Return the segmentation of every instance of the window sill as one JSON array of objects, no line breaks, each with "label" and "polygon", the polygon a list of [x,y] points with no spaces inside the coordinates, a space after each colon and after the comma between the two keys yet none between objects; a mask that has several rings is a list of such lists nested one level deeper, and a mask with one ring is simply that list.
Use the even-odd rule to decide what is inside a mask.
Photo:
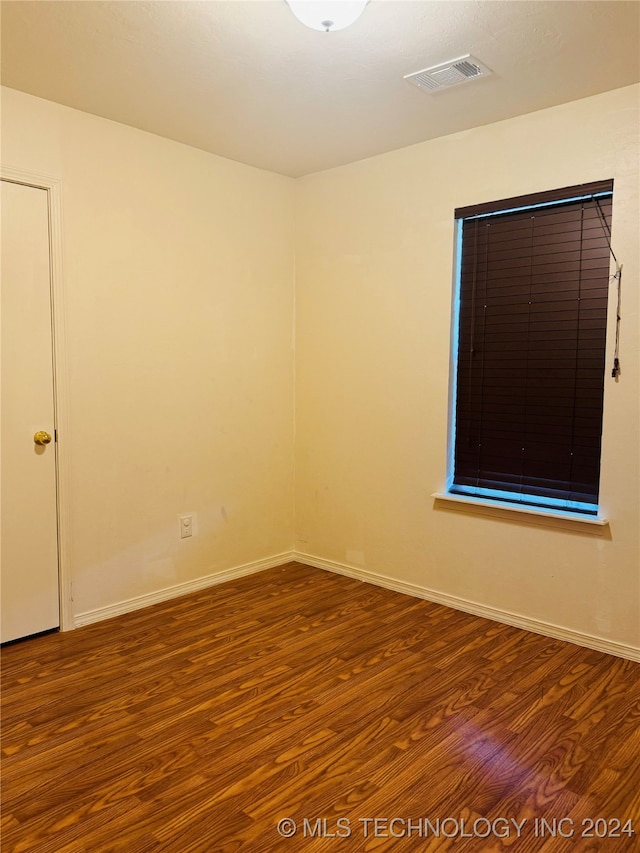
[{"label": "window sill", "polygon": [[544,519],[556,519],[581,525],[585,524],[603,528],[609,525],[608,519],[603,517],[586,515],[572,512],[518,504],[492,500],[485,498],[446,493],[433,493],[432,497],[439,500],[465,505],[469,508],[478,507],[510,513],[533,516]]}]

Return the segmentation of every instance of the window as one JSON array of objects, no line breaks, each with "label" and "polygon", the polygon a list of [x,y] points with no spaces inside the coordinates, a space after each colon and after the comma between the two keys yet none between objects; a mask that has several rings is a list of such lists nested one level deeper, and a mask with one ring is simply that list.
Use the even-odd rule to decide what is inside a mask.
[{"label": "window", "polygon": [[456,210],[458,225],[458,300],[454,339],[455,368],[453,441],[449,493],[595,515],[598,509],[610,244],[610,229],[613,181],[606,181]]}]

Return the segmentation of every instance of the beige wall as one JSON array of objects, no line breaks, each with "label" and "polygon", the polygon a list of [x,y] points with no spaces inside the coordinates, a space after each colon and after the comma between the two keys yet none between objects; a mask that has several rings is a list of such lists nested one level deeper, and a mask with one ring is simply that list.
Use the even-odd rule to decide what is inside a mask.
[{"label": "beige wall", "polygon": [[[415,146],[294,182],[11,90],[3,90],[2,164],[62,179],[64,298],[68,369],[63,382],[68,400],[68,461],[68,575],[73,585],[73,613],[82,615],[297,549],[318,563],[496,612],[629,646],[640,646],[638,447],[638,86]],[[452,510],[435,504],[431,494],[444,488],[446,473],[454,207],[614,176],[614,248],[624,267],[621,381],[606,380],[602,505],[612,524],[603,532],[502,514]],[[178,515],[197,512],[198,535],[184,543],[177,538]],[[293,351],[294,259],[295,263],[296,355]]]},{"label": "beige wall", "polygon": [[[61,449],[69,451],[67,579],[72,583],[74,615],[84,614],[291,550],[293,538],[293,300],[294,248],[292,180],[251,168],[127,127],[4,88],[3,101],[2,165],[53,176],[62,180],[64,303],[68,374],[60,378],[68,403],[67,434],[60,433]],[[186,511],[197,515],[197,536],[180,542],[177,517]]]},{"label": "beige wall", "polygon": [[[297,550],[341,567],[381,576],[413,587],[574,632],[636,647],[640,645],[638,358],[638,86],[432,141],[297,181],[297,395],[296,516]],[[611,177],[615,178],[613,236],[614,250],[625,268],[620,382],[606,379],[601,503],[611,525],[604,532],[505,513],[467,511],[436,503],[430,495],[445,488],[455,207]],[[613,333],[615,295],[612,290],[610,318]]]}]

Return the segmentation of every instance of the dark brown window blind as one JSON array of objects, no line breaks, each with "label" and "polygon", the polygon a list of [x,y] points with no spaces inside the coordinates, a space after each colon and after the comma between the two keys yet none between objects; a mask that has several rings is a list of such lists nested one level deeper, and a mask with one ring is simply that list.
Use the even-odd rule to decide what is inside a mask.
[{"label": "dark brown window blind", "polygon": [[613,182],[609,181],[572,188],[455,211],[462,220],[458,344],[456,387],[453,491],[473,490],[542,505],[563,502],[592,513],[598,500],[610,249],[609,244]]}]

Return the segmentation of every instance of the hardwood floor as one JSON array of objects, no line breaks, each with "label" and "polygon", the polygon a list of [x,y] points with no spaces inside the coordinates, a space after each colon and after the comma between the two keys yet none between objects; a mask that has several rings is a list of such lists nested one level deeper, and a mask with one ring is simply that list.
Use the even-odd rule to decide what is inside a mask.
[{"label": "hardwood floor", "polygon": [[67,633],[47,635],[6,647],[2,652],[3,769],[2,852],[89,853],[168,851],[179,853],[261,853],[265,851],[510,851],[523,852],[640,851],[640,665],[297,564],[291,564]]}]

